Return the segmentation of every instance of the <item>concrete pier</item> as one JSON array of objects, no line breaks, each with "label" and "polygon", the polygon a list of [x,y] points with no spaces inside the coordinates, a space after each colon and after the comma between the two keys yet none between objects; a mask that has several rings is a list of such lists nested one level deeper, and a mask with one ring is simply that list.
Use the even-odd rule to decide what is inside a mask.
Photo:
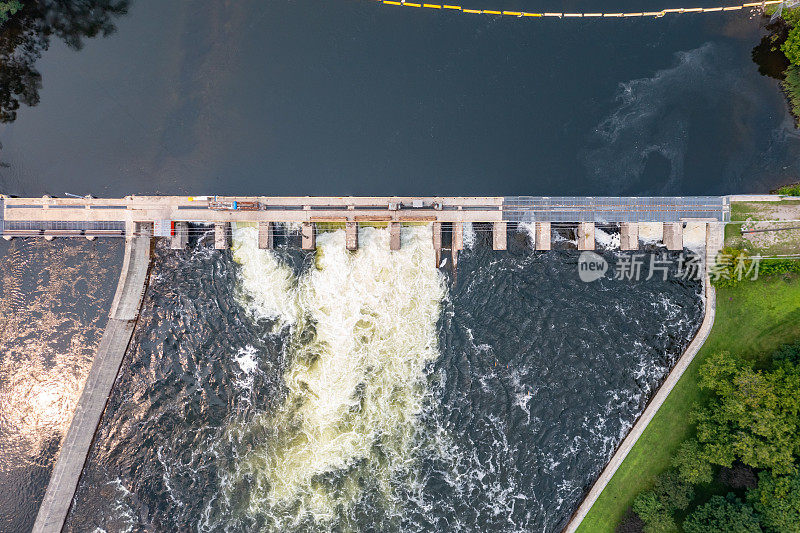
[{"label": "concrete pier", "polygon": [[456,269],[458,261],[458,254],[463,248],[463,223],[456,222],[452,224],[452,231],[451,254],[452,259],[453,263],[453,268]]},{"label": "concrete pier", "polygon": [[395,251],[400,250],[401,246],[401,224],[398,222],[389,222],[390,242],[390,250]]},{"label": "concrete pier", "polygon": [[535,231],[535,249],[539,251],[547,251],[551,249],[551,222],[536,222]]},{"label": "concrete pier", "polygon": [[452,249],[458,251],[463,250],[463,232],[464,230],[463,223],[453,223],[452,230],[452,243],[451,245]]},{"label": "concrete pier", "polygon": [[595,227],[594,223],[588,222],[582,222],[578,224],[577,233],[577,242],[578,250],[584,251],[589,250],[595,250]]},{"label": "concrete pier", "polygon": [[145,288],[150,259],[150,249],[151,237],[147,234],[127,238],[122,270],[112,305],[109,320],[102,337],[72,420],[53,469],[49,483],[32,531],[36,533],[59,533],[63,527],[90,448],[135,326]]},{"label": "concrete pier", "polygon": [[683,246],[693,250],[703,249],[706,243],[707,235],[707,221],[701,220],[686,220],[683,230]]},{"label": "concrete pier", "polygon": [[493,241],[493,250],[507,250],[507,222],[494,222],[492,231]]},{"label": "concrete pier", "polygon": [[301,248],[304,250],[316,250],[316,228],[314,222],[305,222],[302,224],[301,243]]},{"label": "concrete pier", "polygon": [[346,231],[346,249],[350,251],[354,251],[358,250],[358,223],[354,221],[347,221],[345,225]]},{"label": "concrete pier", "polygon": [[441,261],[442,235],[442,222],[433,222],[432,227],[432,231],[433,247],[435,252],[436,258],[436,266],[438,267]]},{"label": "concrete pier", "polygon": [[623,222],[620,227],[620,250],[625,251],[634,251],[639,249],[639,227],[637,223]]},{"label": "concrete pier", "polygon": [[171,249],[177,250],[186,248],[188,244],[188,222],[174,222],[174,231],[171,237]]},{"label": "concrete pier", "polygon": [[671,251],[679,251],[683,249],[683,223],[678,222],[663,223],[663,241],[666,248]]},{"label": "concrete pier", "polygon": [[258,222],[258,245],[259,249],[272,249],[274,246],[274,235],[273,222]]},{"label": "concrete pier", "polygon": [[663,223],[657,222],[639,222],[639,235],[641,240],[648,242],[653,242],[662,241],[663,237]]},{"label": "concrete pier", "polygon": [[214,222],[214,245],[215,249],[220,250],[224,250],[228,249],[229,243],[229,229],[230,225],[226,222]]}]

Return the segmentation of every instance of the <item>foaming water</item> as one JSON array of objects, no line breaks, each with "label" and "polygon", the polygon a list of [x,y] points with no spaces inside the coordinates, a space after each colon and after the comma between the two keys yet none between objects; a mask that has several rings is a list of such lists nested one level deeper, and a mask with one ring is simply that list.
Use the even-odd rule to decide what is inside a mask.
[{"label": "foaming water", "polygon": [[[412,482],[417,469],[412,452],[420,436],[419,419],[426,393],[425,366],[438,357],[436,331],[440,302],[445,293],[442,276],[435,267],[430,227],[404,228],[402,250],[390,253],[388,230],[365,228],[361,233],[358,253],[346,251],[344,230],[319,235],[315,266],[291,283],[284,273],[292,271],[270,252],[257,249],[257,228],[245,227],[234,230],[234,258],[241,264],[240,279],[247,297],[241,302],[257,316],[265,310],[283,310],[278,319],[293,326],[287,354],[291,362],[284,376],[286,388],[284,403],[277,412],[260,414],[251,422],[232,428],[232,438],[248,442],[254,433],[270,435],[247,453],[231,484],[245,477],[261,488],[251,493],[248,512],[256,516],[264,516],[269,524],[280,529],[301,524],[310,519],[317,525],[334,519],[360,498],[366,488],[377,489],[387,510],[397,505],[396,484]],[[273,290],[263,290],[262,284],[272,285]]]},{"label": "foaming water", "polygon": [[699,284],[657,277],[645,283],[612,279],[621,251],[597,249],[611,264],[606,277],[588,284],[578,280],[576,250],[532,251],[525,233],[510,233],[508,252],[492,252],[489,233],[478,232],[474,245],[460,253],[458,277],[435,268],[429,227],[404,228],[402,251],[390,253],[386,231],[367,228],[360,233],[360,251],[346,252],[342,231],[318,235],[318,253],[298,251],[296,235],[278,239],[274,251],[258,250],[255,227],[235,229],[233,251],[212,251],[208,238],[178,253],[159,243],[144,309],[83,475],[66,531],[127,529],[161,531],[559,531],[695,330],[703,313]]}]

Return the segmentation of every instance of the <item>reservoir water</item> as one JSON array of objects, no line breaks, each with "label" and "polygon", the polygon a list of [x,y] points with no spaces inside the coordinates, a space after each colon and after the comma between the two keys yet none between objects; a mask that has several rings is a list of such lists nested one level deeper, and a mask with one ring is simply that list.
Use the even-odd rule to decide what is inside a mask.
[{"label": "reservoir water", "polygon": [[[48,13],[50,18],[71,20],[67,37],[73,42],[91,30],[113,24],[117,31],[106,38],[84,39],[81,51],[72,50],[56,37],[35,66],[41,76],[38,106],[21,106],[14,122],[0,126],[0,190],[10,195],[75,194],[114,196],[145,193],[314,195],[371,194],[462,195],[534,194],[551,195],[678,195],[760,191],[797,177],[799,140],[776,80],[762,75],[750,56],[763,37],[762,20],[745,11],[648,19],[600,20],[500,18],[386,6],[371,0],[174,1],[116,0],[76,14]],[[674,7],[664,0],[596,2],[589,0],[467,0],[464,5],[527,11],[643,11]],[[129,14],[118,16],[100,7],[126,5]],[[719,5],[715,0],[693,0],[696,6]]]},{"label": "reservoir water", "polygon": [[[447,268],[436,270],[426,228],[406,228],[403,252],[389,259],[383,232],[368,229],[359,255],[344,254],[342,234],[321,236],[318,260],[284,243],[272,256],[255,250],[247,228],[240,229],[234,254],[214,252],[206,238],[183,253],[158,248],[144,311],[103,420],[68,522],[70,531],[435,530],[556,531],[565,521],[698,325],[703,311],[698,284],[671,281],[580,283],[575,250],[531,251],[524,232],[512,234],[509,252],[494,253],[481,232],[460,258],[457,280]],[[0,193],[20,195],[187,193],[332,195],[353,194],[715,194],[762,191],[797,177],[800,142],[776,80],[760,74],[750,55],[765,33],[759,19],[746,13],[684,16],[652,20],[523,20],[420,11],[355,0],[206,2],[138,0],[127,5],[128,14],[72,13],[64,35],[70,41],[113,24],[117,30],[106,37],[84,38],[78,52],[56,36],[34,65],[41,77],[37,106],[21,106],[14,121],[0,125]],[[0,243],[0,531],[29,531],[103,326],[121,261],[121,243],[17,241]],[[535,11],[649,10],[670,7],[655,0],[606,2],[501,1],[480,7]]]}]

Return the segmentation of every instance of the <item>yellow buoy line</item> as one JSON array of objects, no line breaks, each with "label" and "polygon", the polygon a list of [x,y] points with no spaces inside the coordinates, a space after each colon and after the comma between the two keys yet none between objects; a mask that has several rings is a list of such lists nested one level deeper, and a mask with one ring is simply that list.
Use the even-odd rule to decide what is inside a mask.
[{"label": "yellow buoy line", "polygon": [[738,5],[707,8],[680,8],[664,9],[660,11],[620,13],[570,13],[548,12],[539,13],[516,11],[481,9],[470,9],[457,5],[425,3],[420,3],[402,0],[377,0],[378,3],[395,6],[444,10],[449,10],[463,13],[474,14],[509,16],[520,18],[526,17],[583,18],[613,18],[654,17],[659,18],[669,14],[692,13],[704,13],[734,11],[750,8],[764,8],[768,5],[780,4],[784,0],[769,0]]}]

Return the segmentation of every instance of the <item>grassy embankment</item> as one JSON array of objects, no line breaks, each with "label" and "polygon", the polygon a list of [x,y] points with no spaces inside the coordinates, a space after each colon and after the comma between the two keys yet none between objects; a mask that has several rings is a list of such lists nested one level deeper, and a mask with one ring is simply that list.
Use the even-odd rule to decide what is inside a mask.
[{"label": "grassy embankment", "polygon": [[[702,402],[707,396],[698,386],[698,369],[711,353],[727,350],[764,364],[772,351],[783,344],[800,340],[800,277],[796,274],[784,274],[742,283],[735,287],[717,289],[717,311],[714,326],[708,339],[644,432],[580,526],[579,533],[607,533],[613,531],[638,493],[651,487],[656,476],[670,466],[671,458],[682,441],[692,435],[694,428],[687,424],[687,418],[693,404]],[[738,233],[738,226],[732,232],[726,231],[726,243]]]}]

